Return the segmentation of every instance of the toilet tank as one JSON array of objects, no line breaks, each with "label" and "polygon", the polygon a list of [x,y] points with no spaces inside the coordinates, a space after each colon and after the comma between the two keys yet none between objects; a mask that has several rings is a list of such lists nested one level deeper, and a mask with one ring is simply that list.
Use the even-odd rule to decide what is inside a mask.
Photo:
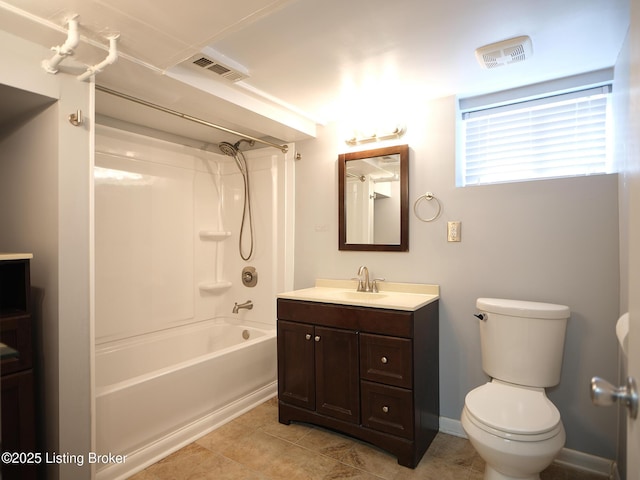
[{"label": "toilet tank", "polygon": [[489,298],[478,298],[476,306],[484,316],[484,320],[479,321],[480,329],[483,370],[493,378],[520,385],[535,387],[548,387],[559,384],[567,319],[570,315],[570,310],[567,306],[525,301]]}]

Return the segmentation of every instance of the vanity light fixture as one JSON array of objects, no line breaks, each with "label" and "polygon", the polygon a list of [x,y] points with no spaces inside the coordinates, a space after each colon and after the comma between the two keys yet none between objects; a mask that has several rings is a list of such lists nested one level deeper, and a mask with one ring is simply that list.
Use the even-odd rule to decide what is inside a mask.
[{"label": "vanity light fixture", "polygon": [[358,136],[356,135],[344,141],[350,146],[366,143],[385,140],[400,138],[403,136],[407,129],[403,126],[396,126],[392,131],[380,133],[376,132],[373,133],[369,136]]}]

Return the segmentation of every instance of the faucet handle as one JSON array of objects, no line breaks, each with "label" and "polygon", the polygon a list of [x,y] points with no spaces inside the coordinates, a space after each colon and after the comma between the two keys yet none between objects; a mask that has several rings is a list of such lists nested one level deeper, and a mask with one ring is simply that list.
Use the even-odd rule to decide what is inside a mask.
[{"label": "faucet handle", "polygon": [[380,281],[385,281],[385,278],[376,278],[371,281],[371,291],[374,293],[378,293],[379,291],[377,282]]},{"label": "faucet handle", "polygon": [[352,280],[356,280],[358,281],[357,290],[355,290],[359,292],[361,291],[365,291],[365,289],[364,284],[362,278],[358,277],[353,277]]}]

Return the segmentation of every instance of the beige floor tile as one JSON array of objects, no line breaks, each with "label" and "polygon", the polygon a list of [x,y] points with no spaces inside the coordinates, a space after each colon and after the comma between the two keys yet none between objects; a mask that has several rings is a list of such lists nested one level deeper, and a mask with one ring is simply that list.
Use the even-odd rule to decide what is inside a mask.
[{"label": "beige floor tile", "polygon": [[269,434],[292,443],[297,443],[314,429],[312,426],[293,422],[289,425],[282,424],[276,421],[272,424],[264,425],[261,430]]},{"label": "beige floor tile", "polygon": [[278,422],[278,403],[272,399],[261,404],[235,419],[234,422],[252,426],[255,428],[259,428],[267,425],[271,425]]},{"label": "beige floor tile", "polygon": [[470,480],[472,472],[469,467],[453,465],[442,459],[437,457],[430,457],[425,460],[424,458],[414,470],[406,469],[397,473],[393,480],[412,480],[416,479],[425,480]]},{"label": "beige floor tile", "polygon": [[339,480],[343,479],[354,480],[381,480],[381,477],[375,475],[339,462],[321,478],[324,480]]},{"label": "beige floor tile", "polygon": [[[296,423],[286,426],[278,422],[277,401],[272,399],[203,437],[132,477],[132,480],[367,480],[483,480],[484,462],[466,439],[439,433],[415,470],[398,465],[396,456],[363,442],[319,427]],[[571,469],[554,464],[541,474],[541,480],[604,480],[605,477]]]},{"label": "beige floor tile", "polygon": [[196,470],[200,464],[204,462],[210,457],[214,455],[212,452],[196,444],[191,444],[170,455],[147,469],[148,473],[154,475],[160,480],[184,479],[189,478]]},{"label": "beige floor tile", "polygon": [[[427,459],[430,457],[435,457],[443,460],[449,464],[467,468],[471,468],[476,460],[479,459],[475,450],[468,440],[453,436],[439,433],[432,443],[423,460]],[[484,463],[481,468],[484,469]]]},{"label": "beige floor tile", "polygon": [[296,444],[308,449],[338,460],[343,460],[350,450],[354,448],[359,442],[347,436],[319,428],[315,428],[307,432]]},{"label": "beige floor tile", "polygon": [[146,470],[144,470],[130,477],[129,478],[128,480],[158,480],[158,478]]},{"label": "beige floor tile", "polygon": [[390,480],[396,477],[399,472],[410,472],[411,470],[398,464],[396,457],[382,450],[368,444],[358,442],[353,448],[349,450],[342,460],[344,463],[374,474],[384,479]]},{"label": "beige floor tile", "polygon": [[227,446],[234,445],[239,442],[244,438],[253,434],[257,430],[252,426],[240,422],[234,421],[222,426],[202,437],[198,439],[195,443],[212,451],[218,452]]},{"label": "beige floor tile", "polygon": [[242,441],[230,447],[225,447],[220,451],[224,456],[246,465],[253,470],[261,472],[274,479],[320,479],[336,465],[337,461],[263,432],[262,430],[257,430],[250,436],[244,437]]}]

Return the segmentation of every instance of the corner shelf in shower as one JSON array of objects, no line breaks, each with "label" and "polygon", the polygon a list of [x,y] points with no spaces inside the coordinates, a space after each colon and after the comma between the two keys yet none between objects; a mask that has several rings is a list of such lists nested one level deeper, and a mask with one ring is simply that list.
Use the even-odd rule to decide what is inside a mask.
[{"label": "corner shelf in shower", "polygon": [[226,290],[232,286],[231,282],[225,281],[219,282],[204,282],[199,284],[198,287],[202,292],[213,293],[217,293]]},{"label": "corner shelf in shower", "polygon": [[227,239],[231,236],[231,232],[227,231],[202,230],[201,230],[199,234],[201,240],[206,240],[219,241]]}]

